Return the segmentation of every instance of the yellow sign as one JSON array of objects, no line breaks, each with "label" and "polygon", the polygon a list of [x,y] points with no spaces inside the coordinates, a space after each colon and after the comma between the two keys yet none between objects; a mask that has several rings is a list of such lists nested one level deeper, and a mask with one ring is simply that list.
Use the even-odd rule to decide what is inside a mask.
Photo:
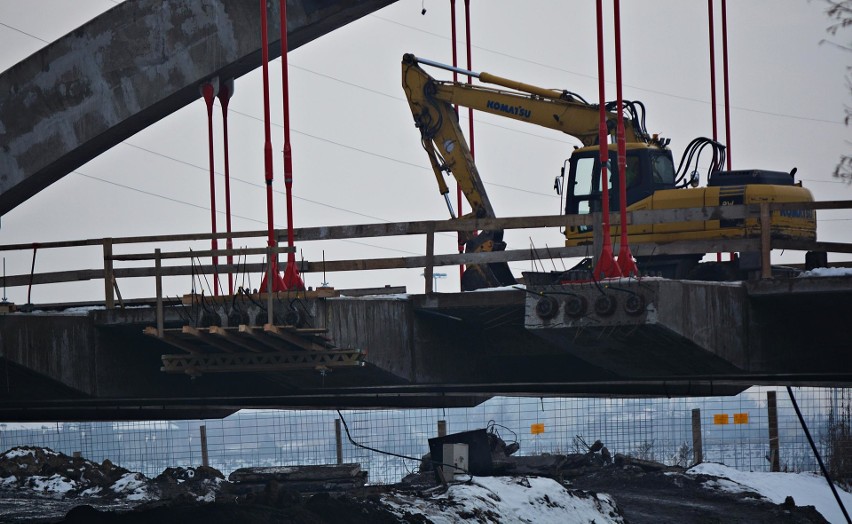
[{"label": "yellow sign", "polygon": [[734,424],[748,424],[749,420],[749,418],[748,413],[734,413],[733,418]]},{"label": "yellow sign", "polygon": [[545,424],[541,423],[534,423],[536,424],[531,424],[531,434],[535,435],[544,433],[545,431]]},{"label": "yellow sign", "polygon": [[713,423],[716,425],[725,425],[729,424],[729,415],[727,414],[714,414],[713,419]]}]

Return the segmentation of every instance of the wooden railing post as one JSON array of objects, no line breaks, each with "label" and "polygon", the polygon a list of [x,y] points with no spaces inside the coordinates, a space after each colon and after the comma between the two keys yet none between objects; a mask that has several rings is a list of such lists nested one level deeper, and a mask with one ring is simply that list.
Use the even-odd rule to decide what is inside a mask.
[{"label": "wooden railing post", "polygon": [[760,222],[761,244],[761,278],[766,279],[771,278],[771,225],[771,218],[770,205],[767,201],[760,203]]},{"label": "wooden railing post", "polygon": [[435,234],[434,227],[432,224],[429,228],[426,234],[426,264],[424,269],[425,289],[425,293],[429,294],[433,293],[434,273],[434,246]]},{"label": "wooden railing post", "polygon": [[103,238],[104,274],[105,305],[106,309],[115,309],[114,281],[114,272],[112,256],[113,256],[113,243],[112,238]]},{"label": "wooden railing post", "polygon": [[161,270],[162,266],[161,259],[161,249],[157,248],[155,251],[155,269],[156,273],[155,277],[156,299],[156,309],[157,331],[158,337],[162,338],[164,335],[164,318],[163,297],[162,274]]}]

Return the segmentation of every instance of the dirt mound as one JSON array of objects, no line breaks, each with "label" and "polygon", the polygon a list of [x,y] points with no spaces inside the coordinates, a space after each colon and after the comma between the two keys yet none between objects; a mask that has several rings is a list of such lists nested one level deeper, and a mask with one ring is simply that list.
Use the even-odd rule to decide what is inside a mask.
[{"label": "dirt mound", "polygon": [[60,496],[71,496],[103,490],[120,480],[130,471],[113,464],[107,459],[101,464],[78,457],[70,457],[47,448],[23,446],[10,449],[0,455],[0,482],[5,489],[16,488],[23,488]]},{"label": "dirt mound", "polygon": [[[213,502],[225,479],[221,472],[210,467],[188,468],[169,468],[154,479],[115,465],[109,459],[100,464],[80,457],[70,457],[47,448],[23,446],[10,449],[0,455],[0,486],[5,498],[31,499],[35,498],[63,500],[76,500],[88,502],[92,505],[116,507],[127,509],[149,502],[158,505],[172,501],[183,503]],[[51,508],[57,504],[44,504]]]},{"label": "dirt mound", "polygon": [[713,482],[720,480],[711,476],[685,474],[683,468],[660,465],[660,469],[643,468],[631,463],[622,463],[574,477],[568,482],[572,488],[610,494],[631,524],[706,523],[726,522],[731,523],[827,523],[826,519],[812,506],[799,507],[794,504],[773,504],[755,493],[746,491],[734,492],[712,488]]}]

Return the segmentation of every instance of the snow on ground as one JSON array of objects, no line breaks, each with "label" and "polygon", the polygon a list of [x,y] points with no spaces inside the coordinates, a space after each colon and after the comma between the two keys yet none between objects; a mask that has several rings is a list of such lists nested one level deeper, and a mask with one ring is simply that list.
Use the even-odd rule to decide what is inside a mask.
[{"label": "snow on ground", "polygon": [[473,477],[472,482],[450,486],[446,493],[425,499],[417,496],[397,493],[383,496],[382,502],[400,517],[407,513],[423,515],[436,524],[464,523],[472,521],[498,524],[519,523],[558,523],[562,524],[597,523],[625,523],[624,518],[619,513],[614,502],[607,496],[567,489],[553,479],[533,477]]},{"label": "snow on ground", "polygon": [[804,272],[799,275],[800,278],[807,277],[829,277],[852,276],[852,268],[815,268],[815,269]]},{"label": "snow on ground", "polygon": [[[29,456],[34,456],[38,461],[38,456],[37,456],[34,448],[26,448],[21,447],[17,448],[13,448],[0,455],[0,458],[5,459],[11,460],[22,457]],[[59,454],[48,449],[44,448],[44,454],[50,456],[56,456]]]},{"label": "snow on ground", "polygon": [[[730,484],[720,481],[707,481],[708,487],[733,492],[754,491],[776,504],[782,504],[787,496],[792,496],[797,506],[814,506],[828,522],[837,523],[846,521],[824,477],[809,473],[779,473],[743,472],[718,463],[703,463],[687,470],[687,474],[700,475],[709,475],[730,480]],[[852,494],[837,487],[838,492],[848,511],[852,510]]]},{"label": "snow on ground", "polygon": [[398,300],[408,300],[409,296],[407,293],[393,294],[364,295],[349,296],[345,295],[345,291],[341,291],[340,297],[331,297],[330,300]]},{"label": "snow on ground", "polygon": [[58,474],[55,474],[50,477],[38,476],[33,476],[29,478],[26,485],[34,491],[45,494],[57,495],[61,496],[69,492],[78,488],[79,484],[75,481],[64,477]]},{"label": "snow on ground", "polygon": [[146,479],[141,473],[126,473],[109,488],[117,494],[123,494],[127,500],[134,501],[140,501],[150,499],[154,497],[148,492]]}]

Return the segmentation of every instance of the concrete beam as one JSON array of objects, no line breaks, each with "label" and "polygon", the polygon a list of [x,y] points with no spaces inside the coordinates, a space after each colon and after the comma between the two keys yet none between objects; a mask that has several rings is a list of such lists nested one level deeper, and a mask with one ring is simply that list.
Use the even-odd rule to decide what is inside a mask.
[{"label": "concrete beam", "polygon": [[[0,216],[99,154],[200,97],[199,85],[207,80],[237,78],[261,65],[260,13],[257,1],[193,0],[166,3],[158,0],[125,1],[0,74]],[[288,44],[291,50],[391,3],[396,0],[288,0]],[[270,59],[280,56],[279,2],[269,1]]]}]

